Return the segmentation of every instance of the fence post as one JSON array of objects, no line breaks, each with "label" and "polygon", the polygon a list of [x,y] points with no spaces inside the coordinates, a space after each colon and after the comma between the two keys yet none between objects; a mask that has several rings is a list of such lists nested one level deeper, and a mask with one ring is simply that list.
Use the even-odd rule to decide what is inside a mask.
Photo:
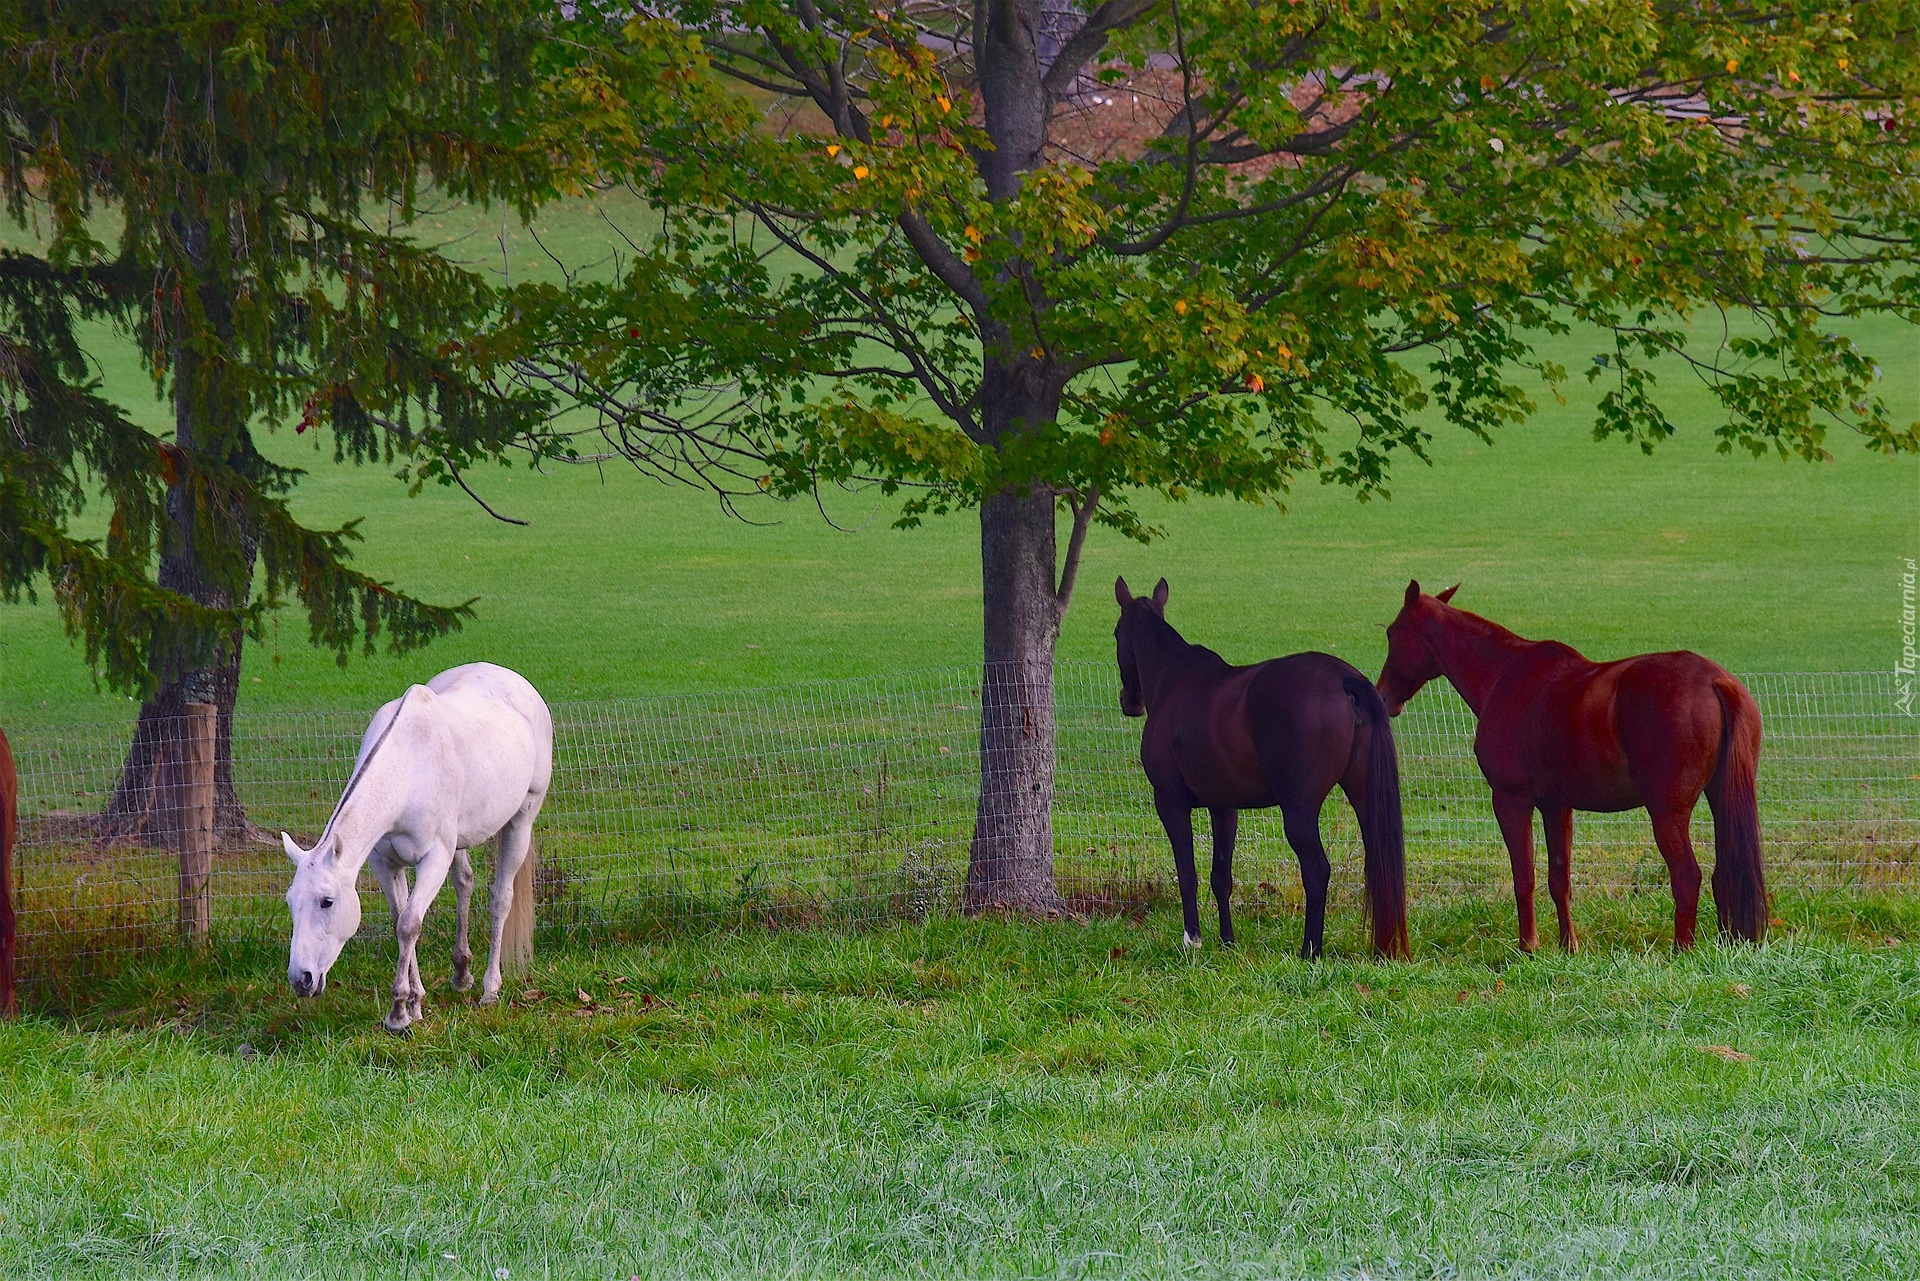
[{"label": "fence post", "polygon": [[530,841],[527,853],[513,880],[511,902],[502,933],[502,972],[522,972],[531,966],[533,954],[533,932],[535,913],[535,875],[537,852]]},{"label": "fence post", "polygon": [[163,799],[173,813],[171,828],[178,860],[178,933],[182,942],[193,946],[206,941],[210,928],[214,801],[216,706],[204,703],[187,703],[180,734],[175,738],[165,782],[168,794]]}]

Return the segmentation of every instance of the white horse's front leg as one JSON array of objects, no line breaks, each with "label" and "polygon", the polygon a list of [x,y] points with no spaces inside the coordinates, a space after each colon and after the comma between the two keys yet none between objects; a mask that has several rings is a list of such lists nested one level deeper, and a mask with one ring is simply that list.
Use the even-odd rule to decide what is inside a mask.
[{"label": "white horse's front leg", "polygon": [[392,990],[393,1004],[383,1023],[388,1031],[404,1033],[411,1021],[407,998],[412,988],[410,961],[407,948],[401,943],[401,925],[410,897],[404,866],[385,847],[376,847],[369,861],[369,866],[389,902],[391,917],[397,944],[396,974]]},{"label": "white horse's front leg", "polygon": [[523,809],[495,838],[495,856],[489,898],[491,925],[489,959],[482,981],[481,1004],[490,1004],[496,1002],[502,984],[501,951],[505,923],[512,905],[514,881],[531,848],[532,815]]},{"label": "white horse's front leg", "polygon": [[385,1024],[389,1031],[402,1032],[423,1016],[422,1001],[425,992],[417,961],[417,945],[423,929],[425,915],[450,873],[453,857],[451,847],[435,845],[415,867],[413,888],[399,917],[396,931],[401,963],[394,990],[394,1003]]},{"label": "white horse's front leg", "polygon": [[469,851],[458,847],[454,852],[451,872],[456,898],[456,936],[454,941],[452,986],[456,991],[465,992],[472,987],[471,961],[472,955],[468,939],[471,899],[474,886],[474,874]]}]

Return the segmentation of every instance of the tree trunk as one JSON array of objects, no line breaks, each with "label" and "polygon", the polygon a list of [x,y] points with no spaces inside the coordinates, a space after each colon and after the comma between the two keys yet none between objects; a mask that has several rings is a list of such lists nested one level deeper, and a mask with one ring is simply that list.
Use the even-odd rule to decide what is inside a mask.
[{"label": "tree trunk", "polygon": [[[1051,815],[1055,765],[1054,656],[1060,621],[1060,602],[1056,594],[1055,496],[1037,485],[1032,493],[1009,487],[986,498],[981,509],[984,645],[981,694],[980,785],[965,896],[967,909],[1004,908],[1032,914],[1058,913],[1063,906],[1054,882]],[[991,439],[1000,440],[1053,420],[1060,395],[1049,370],[1025,357],[1010,365],[989,361],[983,381],[983,415]]]},{"label": "tree trunk", "polygon": [[[239,685],[243,633],[235,630],[211,660],[183,669],[183,663],[161,664],[162,685],[142,704],[132,743],[113,794],[98,822],[95,838],[101,843],[166,840],[165,816],[160,807],[163,761],[176,747],[184,728],[187,703],[209,703],[216,707],[214,830],[217,844],[256,843],[269,838],[249,820],[233,783],[232,723]],[[183,474],[168,487],[167,504],[172,529],[160,556],[158,584],[210,607],[229,609],[249,599],[260,536],[249,513],[236,509],[211,513],[197,512],[195,490]],[[175,443],[184,453],[208,455],[242,466],[250,448],[245,424],[218,421],[232,415],[219,387],[217,370],[210,372],[191,343],[175,342]],[[203,534],[233,539],[239,550],[237,581],[222,581],[201,541]],[[209,321],[224,340],[230,333],[230,305],[224,289],[203,285],[199,292]],[[181,238],[197,264],[204,261],[205,228],[185,227]]]}]

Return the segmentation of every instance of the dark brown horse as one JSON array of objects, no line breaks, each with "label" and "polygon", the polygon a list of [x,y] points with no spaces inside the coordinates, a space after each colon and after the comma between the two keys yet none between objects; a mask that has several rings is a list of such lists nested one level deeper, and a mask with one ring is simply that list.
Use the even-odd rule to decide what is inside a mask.
[{"label": "dark brown horse", "polygon": [[0,1016],[13,1017],[17,1011],[15,987],[16,939],[16,921],[12,896],[13,869],[12,858],[18,827],[18,779],[10,745],[4,733],[0,730]]},{"label": "dark brown horse", "polygon": [[1549,885],[1564,949],[1578,947],[1570,912],[1570,854],[1573,810],[1616,812],[1645,806],[1670,875],[1675,899],[1674,946],[1683,949],[1694,943],[1701,874],[1689,835],[1690,816],[1704,791],[1715,821],[1714,902],[1721,931],[1756,942],[1764,936],[1767,914],[1755,785],[1762,730],[1758,708],[1744,686],[1725,669],[1695,653],[1680,650],[1596,664],[1559,641],[1530,641],[1448,603],[1458,586],[1431,597],[1410,581],[1400,613],[1388,629],[1389,653],[1377,687],[1395,716],[1425,683],[1444,674],[1479,718],[1474,747],[1512,863],[1522,949],[1537,948],[1532,812],[1539,809],[1546,834]]},{"label": "dark brown horse", "polygon": [[1326,897],[1331,869],[1319,832],[1319,813],[1332,787],[1339,784],[1358,815],[1365,852],[1364,873],[1376,953],[1400,958],[1408,955],[1404,847],[1397,761],[1386,707],[1364,675],[1335,656],[1306,652],[1245,667],[1235,667],[1207,648],[1189,643],[1163,618],[1169,585],[1161,579],[1151,598],[1135,598],[1121,578],[1114,587],[1121,610],[1116,636],[1123,714],[1146,717],[1140,756],[1174,853],[1188,945],[1200,945],[1192,809],[1205,806],[1211,814],[1214,847],[1211,882],[1219,913],[1221,942],[1231,947],[1232,859],[1240,809],[1281,806],[1286,837],[1299,862],[1307,904],[1302,957],[1315,959],[1322,951]]}]

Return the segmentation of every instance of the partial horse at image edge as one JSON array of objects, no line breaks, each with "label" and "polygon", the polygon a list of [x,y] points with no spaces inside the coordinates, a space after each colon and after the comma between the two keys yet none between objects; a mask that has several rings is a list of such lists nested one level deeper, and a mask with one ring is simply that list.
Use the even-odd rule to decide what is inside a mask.
[{"label": "partial horse at image edge", "polygon": [[18,833],[18,775],[10,744],[4,732],[0,730],[0,1017],[11,1018],[17,1014],[16,978],[17,922],[13,897],[13,855]]},{"label": "partial horse at image edge", "polygon": [[1701,877],[1690,834],[1691,813],[1704,794],[1714,817],[1713,897],[1720,931],[1755,943],[1763,939],[1769,920],[1756,787],[1762,728],[1758,707],[1744,685],[1724,668],[1691,651],[1671,651],[1596,664],[1560,641],[1530,641],[1449,603],[1457,587],[1429,596],[1413,581],[1388,632],[1389,652],[1376,686],[1394,716],[1430,680],[1445,675],[1478,718],[1474,746],[1511,859],[1523,950],[1539,946],[1534,910],[1533,810],[1541,812],[1549,858],[1549,883],[1563,948],[1578,948],[1570,911],[1570,861],[1573,811],[1612,812],[1646,807],[1674,888],[1674,946],[1685,949],[1694,942]]},{"label": "partial horse at image edge", "polygon": [[1115,630],[1123,714],[1147,717],[1139,755],[1175,856],[1188,945],[1199,946],[1196,875],[1191,810],[1205,807],[1212,817],[1214,854],[1211,880],[1224,946],[1234,942],[1231,920],[1232,859],[1241,808],[1281,807],[1286,837],[1299,862],[1307,909],[1301,955],[1310,959],[1321,955],[1330,867],[1319,832],[1319,816],[1328,792],[1339,785],[1356,812],[1362,834],[1366,898],[1377,955],[1404,958],[1409,952],[1405,879],[1405,850],[1397,756],[1387,707],[1367,677],[1341,659],[1319,652],[1295,654],[1246,667],[1232,666],[1211,649],[1188,642],[1164,618],[1168,584],[1162,578],[1150,598],[1133,596],[1122,577],[1114,586],[1122,616]]}]

